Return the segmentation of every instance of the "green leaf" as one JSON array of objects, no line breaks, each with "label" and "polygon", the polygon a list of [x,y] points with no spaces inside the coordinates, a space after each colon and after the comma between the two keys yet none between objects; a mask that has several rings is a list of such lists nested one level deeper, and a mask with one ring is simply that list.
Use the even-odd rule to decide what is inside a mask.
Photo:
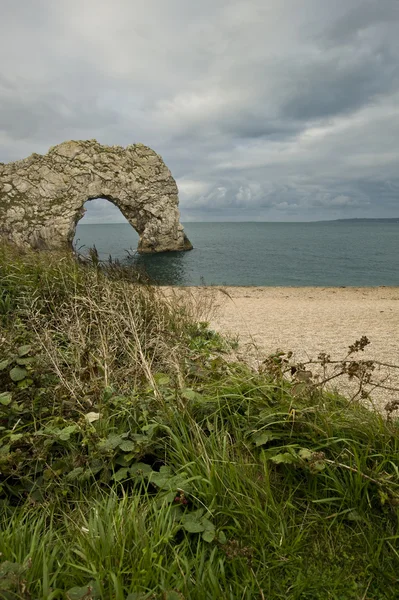
[{"label": "green leaf", "polygon": [[0,371],[5,370],[12,361],[10,359],[6,359],[0,362]]},{"label": "green leaf", "polygon": [[142,431],[145,432],[146,435],[144,436],[148,439],[151,439],[154,434],[155,433],[156,433],[159,428],[159,423],[152,423],[142,427]]},{"label": "green leaf", "polygon": [[137,463],[133,465],[129,468],[131,476],[132,475],[140,475],[147,474],[147,475],[152,473],[152,469],[148,464],[142,463]]},{"label": "green leaf", "polygon": [[172,468],[166,465],[162,465],[164,466],[161,466],[159,472],[166,475],[170,475],[170,477],[173,473]]},{"label": "green leaf", "polygon": [[182,600],[185,598],[179,592],[173,591],[167,591],[164,596],[165,600]]},{"label": "green leaf", "polygon": [[351,510],[346,516],[346,518],[352,521],[361,521],[363,520],[360,514],[355,510]]},{"label": "green leaf", "polygon": [[204,531],[202,534],[202,538],[205,542],[210,543],[215,539],[215,532],[213,531]]},{"label": "green leaf", "polygon": [[113,476],[114,481],[121,481],[129,476],[129,469],[127,468],[121,468],[123,469],[119,469]]},{"label": "green leaf", "polygon": [[83,474],[84,470],[83,467],[77,467],[68,473],[65,478],[66,478],[67,481],[73,481],[79,479],[79,477]]},{"label": "green leaf", "polygon": [[117,447],[123,442],[123,438],[119,435],[114,434],[110,434],[106,439],[101,441],[98,445],[99,449],[104,450],[113,450]]},{"label": "green leaf", "polygon": [[202,524],[203,524],[206,531],[213,531],[215,530],[215,526],[214,525],[208,518],[204,517],[202,517]]},{"label": "green leaf", "polygon": [[103,469],[104,465],[103,461],[99,459],[95,458],[89,463],[89,467],[92,474],[95,475],[97,474]]},{"label": "green leaf", "polygon": [[171,475],[153,471],[151,474],[150,481],[158,487],[164,489],[170,489],[170,486],[168,484],[172,478]]},{"label": "green leaf", "polygon": [[154,379],[157,385],[162,387],[163,386],[167,386],[169,383],[170,385],[170,378],[167,374],[161,373],[157,373],[154,375]]},{"label": "green leaf", "polygon": [[28,374],[27,370],[18,366],[15,366],[10,372],[10,376],[12,380],[12,381],[17,382],[22,381]]},{"label": "green leaf", "polygon": [[264,432],[257,433],[253,435],[252,439],[255,443],[256,446],[260,446],[266,444],[271,441],[277,439],[278,439],[282,436],[274,434],[271,432],[264,431]]},{"label": "green leaf", "polygon": [[321,471],[325,469],[326,465],[324,461],[320,460],[312,462],[311,461],[310,467],[312,471]]},{"label": "green leaf", "polygon": [[9,436],[9,440],[11,443],[17,441],[25,436],[21,433],[19,434],[12,434]]},{"label": "green leaf", "polygon": [[226,536],[223,531],[219,531],[221,532],[218,532],[217,539],[219,543],[224,544],[228,541],[227,540]]},{"label": "green leaf", "polygon": [[19,356],[22,357],[28,354],[31,350],[31,345],[21,345],[17,350]]},{"label": "green leaf", "polygon": [[281,463],[288,464],[292,464],[296,463],[296,457],[294,456],[290,453],[286,452],[287,453],[281,453],[269,458],[271,461],[277,464],[283,464]]},{"label": "green leaf", "polygon": [[185,514],[181,519],[181,524],[186,531],[190,533],[200,533],[204,532],[205,528],[200,519],[193,514]]},{"label": "green leaf", "polygon": [[[173,491],[166,492],[162,497],[162,502],[165,501],[166,503],[170,503],[174,501],[174,499],[176,496],[176,491],[173,490]],[[175,505],[176,509],[179,505]]]},{"label": "green leaf", "polygon": [[85,415],[85,417],[86,421],[90,423],[94,422],[100,419],[100,413],[96,412],[90,412]]},{"label": "green leaf", "polygon": [[24,357],[20,358],[17,358],[16,361],[17,364],[23,366],[31,364],[34,360],[34,357]]},{"label": "green leaf", "polygon": [[136,449],[136,445],[134,442],[130,441],[123,441],[119,446],[120,449],[125,452],[130,452]]},{"label": "green leaf", "polygon": [[122,458],[125,460],[126,464],[130,463],[132,460],[137,458],[137,452],[131,452],[124,455],[119,455],[124,457]]},{"label": "green leaf", "polygon": [[312,458],[313,454],[314,453],[310,450],[306,448],[301,448],[298,453],[299,457],[304,460],[309,460]]},{"label": "green leaf", "polygon": [[182,390],[181,395],[183,398],[192,401],[203,401],[204,399],[202,395],[195,391],[189,388],[187,388]]},{"label": "green leaf", "polygon": [[101,594],[97,584],[95,581],[90,581],[86,586],[82,587],[74,587],[67,591],[66,600],[100,600]]},{"label": "green leaf", "polygon": [[76,432],[78,430],[78,426],[76,425],[71,425],[64,428],[59,432],[58,436],[61,441],[68,441],[70,438],[71,434]]},{"label": "green leaf", "polygon": [[131,438],[132,437],[134,441],[139,442],[148,442],[148,437],[147,435],[139,434],[135,433],[137,434],[131,434]]},{"label": "green leaf", "polygon": [[7,406],[11,404],[12,400],[12,394],[9,392],[4,392],[0,394],[0,404]]},{"label": "green leaf", "polygon": [[5,561],[1,563],[0,564],[0,578],[2,578],[8,575],[13,574],[17,575],[18,576],[22,575],[25,569],[25,568],[22,564],[14,562],[9,561]]},{"label": "green leaf", "polygon": [[24,389],[28,387],[33,384],[33,380],[29,377],[26,378],[18,382],[17,385],[19,389]]}]

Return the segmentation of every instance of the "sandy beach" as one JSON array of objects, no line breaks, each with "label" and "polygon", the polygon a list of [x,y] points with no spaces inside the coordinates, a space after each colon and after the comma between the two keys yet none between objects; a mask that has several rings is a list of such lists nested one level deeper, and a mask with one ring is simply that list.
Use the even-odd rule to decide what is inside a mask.
[{"label": "sandy beach", "polygon": [[[214,296],[216,308],[211,321],[212,327],[218,331],[237,336],[239,341],[239,355],[254,364],[260,364],[267,355],[279,349],[293,352],[296,359],[302,361],[317,357],[320,352],[330,353],[332,358],[341,359],[347,354],[348,346],[363,336],[367,336],[371,343],[358,357],[364,359],[371,359],[399,365],[399,287],[351,288],[317,288],[303,287],[299,288],[275,287],[223,287],[219,288],[190,288],[195,294]],[[399,370],[376,369],[376,376],[384,380],[386,385],[399,387]],[[399,399],[399,394],[379,390],[373,396],[379,405],[395,398]]]}]

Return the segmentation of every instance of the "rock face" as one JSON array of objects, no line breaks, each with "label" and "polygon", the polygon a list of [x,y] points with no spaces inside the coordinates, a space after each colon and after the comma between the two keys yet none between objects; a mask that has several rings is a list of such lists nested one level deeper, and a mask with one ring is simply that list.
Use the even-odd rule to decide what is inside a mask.
[{"label": "rock face", "polygon": [[46,155],[33,154],[26,159],[7,164],[0,163],[0,236],[22,246],[53,248],[71,247],[77,224],[85,211],[83,206],[86,201],[100,197],[105,198],[115,204],[140,236],[138,247],[138,252],[147,253],[192,249],[192,245],[185,235],[179,220],[178,191],[176,183],[161,157],[149,148],[139,143],[126,147],[101,145],[95,140],[85,141],[69,141],[51,148]]}]

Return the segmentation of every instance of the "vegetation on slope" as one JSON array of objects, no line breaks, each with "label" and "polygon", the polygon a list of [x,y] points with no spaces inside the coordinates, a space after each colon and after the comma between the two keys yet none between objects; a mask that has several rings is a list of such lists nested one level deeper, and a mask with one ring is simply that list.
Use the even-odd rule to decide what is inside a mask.
[{"label": "vegetation on slope", "polygon": [[399,424],[346,399],[309,386],[292,386],[275,367],[260,373],[230,359],[228,343],[202,322],[204,307],[135,281],[136,275],[122,268],[81,265],[68,256],[18,252],[4,245],[0,252],[0,485],[0,598],[11,599],[213,599],[396,599],[399,581]]}]

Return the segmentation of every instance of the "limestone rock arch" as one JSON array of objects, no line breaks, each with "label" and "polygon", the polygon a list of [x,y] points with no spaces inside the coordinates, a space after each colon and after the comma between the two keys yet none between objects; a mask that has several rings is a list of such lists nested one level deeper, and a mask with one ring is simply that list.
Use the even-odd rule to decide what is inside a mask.
[{"label": "limestone rock arch", "polygon": [[115,204],[140,236],[138,247],[140,253],[188,250],[193,247],[185,235],[179,218],[177,185],[161,157],[143,144],[136,144],[125,147],[100,145],[96,140],[83,141],[68,141],[51,148],[46,155],[33,154],[26,159],[6,164],[0,163],[0,236],[21,246],[52,248],[71,247],[77,224],[85,211],[83,207],[86,201],[101,197]]}]

